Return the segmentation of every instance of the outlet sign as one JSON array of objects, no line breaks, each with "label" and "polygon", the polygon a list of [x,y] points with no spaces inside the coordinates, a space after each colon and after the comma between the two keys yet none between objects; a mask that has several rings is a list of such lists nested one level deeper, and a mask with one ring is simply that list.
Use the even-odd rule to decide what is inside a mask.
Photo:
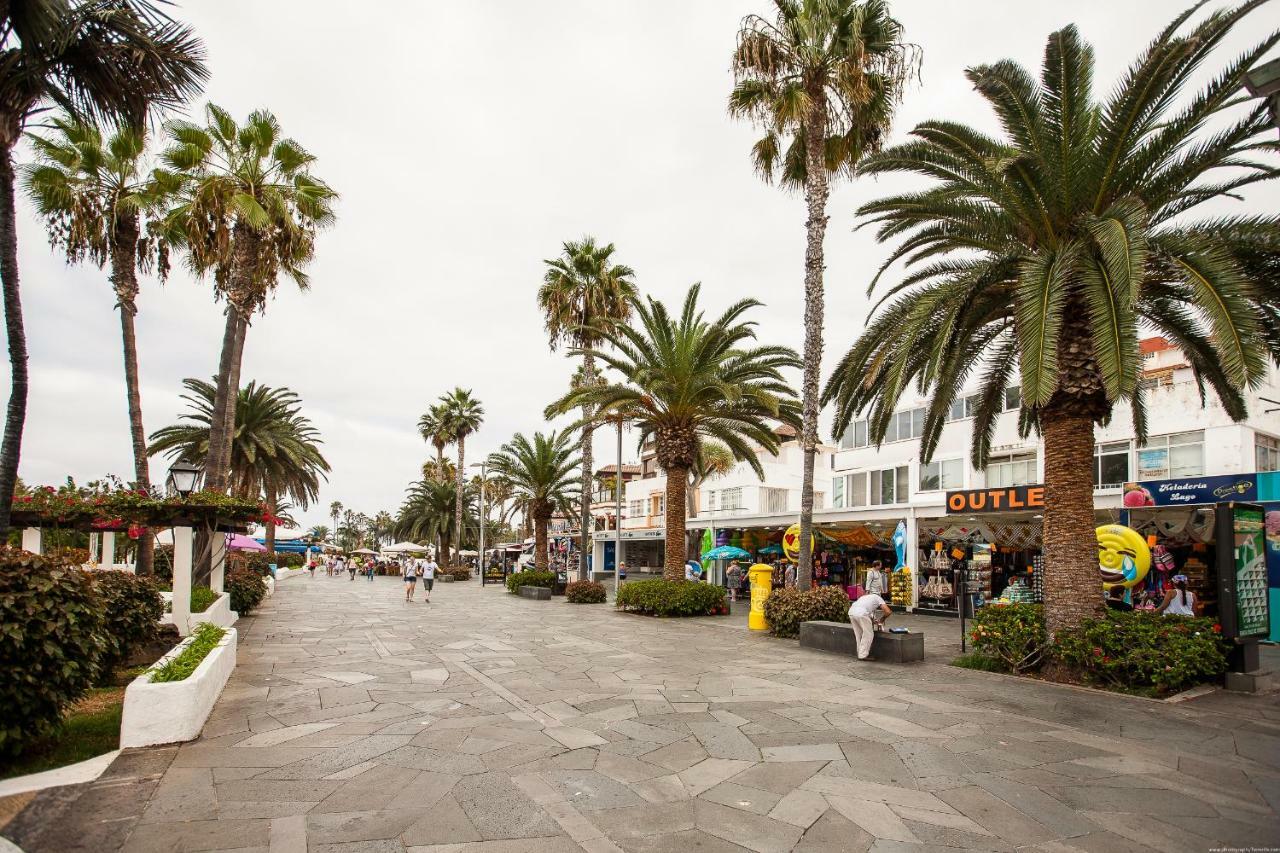
[{"label": "outlet sign", "polygon": [[968,514],[1002,512],[1044,509],[1044,488],[1043,484],[1022,486],[989,488],[948,492],[946,498],[947,514]]}]

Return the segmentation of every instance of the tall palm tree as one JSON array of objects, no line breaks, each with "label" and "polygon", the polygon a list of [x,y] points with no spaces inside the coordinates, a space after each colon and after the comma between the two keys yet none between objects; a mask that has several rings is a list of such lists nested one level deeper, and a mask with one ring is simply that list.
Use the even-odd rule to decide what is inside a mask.
[{"label": "tall palm tree", "polygon": [[452,482],[456,481],[456,464],[448,458],[442,458],[438,460],[427,460],[421,467],[423,479]]},{"label": "tall palm tree", "polygon": [[803,452],[798,587],[809,588],[812,562],[810,552],[814,487],[814,461],[818,442],[819,390],[824,318],[824,242],[827,220],[826,207],[831,179],[850,173],[863,154],[880,149],[906,82],[918,64],[918,50],[904,42],[901,24],[890,15],[886,0],[772,0],[778,12],[772,21],[755,14],[743,19],[731,64],[737,81],[729,100],[729,113],[754,121],[766,131],[751,152],[758,172],[768,183],[778,179],[785,189],[803,189],[807,206],[804,296],[803,423],[800,436]]},{"label": "tall palm tree", "polygon": [[[272,388],[251,382],[240,391],[232,451],[229,486],[233,493],[250,498],[262,497],[273,511],[285,497],[304,511],[316,499],[320,481],[330,469],[318,447],[322,442],[317,431],[300,411],[301,400],[288,388]],[[151,435],[150,454],[161,453],[183,461],[195,461],[207,456],[215,410],[216,387],[208,382],[188,378],[183,382],[189,393],[183,396],[190,406],[183,423],[162,428]],[[275,524],[267,521],[265,543],[269,552],[274,550]]]},{"label": "tall palm tree", "polygon": [[312,542],[321,543],[328,541],[331,532],[329,527],[322,525],[316,525],[309,530],[307,536]]},{"label": "tall palm tree", "polygon": [[423,439],[434,447],[436,454],[436,461],[442,469],[445,460],[444,451],[452,441],[452,437],[446,415],[445,406],[441,403],[435,403],[420,418],[418,424],[419,431]]},{"label": "tall palm tree", "polygon": [[392,535],[394,531],[395,519],[386,511],[379,511],[373,518],[372,522],[372,527],[375,544],[381,545],[389,543],[388,537]]},{"label": "tall palm tree", "polygon": [[[477,431],[483,422],[484,408],[470,390],[457,387],[452,391],[442,396],[439,401],[451,441],[457,445],[457,465],[455,473],[455,529],[458,533],[456,551],[460,551],[463,526],[463,504],[466,491],[464,483],[465,473],[465,442],[467,437]],[[461,553],[455,553],[456,562],[461,563]]]},{"label": "tall palm tree", "polygon": [[[37,161],[25,168],[25,188],[45,221],[52,246],[62,250],[71,264],[88,260],[100,268],[110,263],[110,279],[120,314],[127,408],[133,449],[136,488],[147,490],[151,487],[140,396],[135,320],[138,291],[137,269],[151,260],[151,242],[143,237],[144,218],[156,210],[163,198],[149,177],[145,156],[146,138],[142,129],[126,125],[118,128],[108,137],[93,123],[63,115],[51,120],[55,132],[49,137],[30,134]],[[137,573],[150,575],[154,550],[154,536],[149,532],[138,538]]]},{"label": "tall palm tree", "polygon": [[0,271],[10,363],[11,385],[0,452],[0,540],[7,535],[25,422],[28,382],[28,357],[20,293],[13,152],[32,116],[52,101],[84,119],[102,118],[140,127],[156,113],[179,104],[199,91],[206,76],[203,45],[188,28],[175,22],[150,0],[112,0],[106,3],[75,0],[11,0],[0,9],[0,167]]},{"label": "tall palm tree", "polygon": [[[614,244],[598,245],[594,237],[586,236],[581,240],[564,242],[560,258],[544,261],[546,268],[537,299],[552,350],[562,343],[569,343],[583,352],[580,385],[587,386],[597,382],[592,350],[600,343],[602,332],[614,324],[627,321],[630,312],[628,299],[635,296],[634,272],[630,267],[613,263]],[[594,467],[592,442],[593,424],[589,405],[583,405],[580,452],[582,460],[581,492],[585,497],[590,495]],[[587,579],[592,532],[590,498],[582,500],[580,523],[579,573],[581,579]]]},{"label": "tall palm tree", "polygon": [[276,117],[263,110],[252,112],[242,127],[225,110],[211,103],[206,107],[206,127],[185,121],[171,121],[166,127],[172,143],[161,156],[168,169],[156,170],[158,183],[177,196],[177,203],[168,211],[158,231],[168,242],[185,249],[189,267],[197,274],[213,273],[217,298],[226,298],[227,306],[209,453],[204,463],[206,488],[219,491],[228,487],[238,389],[245,336],[253,314],[261,309],[283,273],[304,290],[310,284],[304,268],[313,257],[317,230],[332,223],[336,192],[310,173],[315,158],[293,140],[282,136]]},{"label": "tall palm tree", "polygon": [[[455,541],[458,529],[455,514],[457,491],[456,482],[423,480],[411,484],[407,491],[405,500],[396,516],[395,535],[401,539],[423,542],[435,542],[438,554],[446,554]],[[464,497],[468,513],[471,507],[470,495]]]},{"label": "tall palm tree", "polygon": [[548,527],[551,518],[557,511],[570,517],[577,502],[586,499],[574,481],[575,470],[580,464],[580,459],[574,457],[570,431],[553,431],[548,434],[535,432],[532,441],[519,432],[488,459],[490,470],[511,484],[513,492],[522,498],[533,521],[535,542],[535,568],[540,571],[548,570]]},{"label": "tall palm tree", "polygon": [[329,513],[333,523],[332,529],[336,545],[336,536],[339,525],[339,519],[345,507],[340,501],[332,501],[329,507]]},{"label": "tall palm tree", "polygon": [[861,211],[880,224],[880,237],[905,237],[886,265],[903,256],[914,270],[886,292],[872,321],[832,375],[823,396],[836,404],[837,435],[860,410],[869,409],[871,438],[881,439],[902,391],[912,384],[931,395],[921,446],[923,460],[932,456],[952,402],[971,376],[981,383],[973,427],[972,464],[985,467],[1006,384],[1021,379],[1021,431],[1043,434],[1045,487],[1044,531],[1046,620],[1052,633],[1102,611],[1094,536],[1092,465],[1095,424],[1109,420],[1116,406],[1129,406],[1139,442],[1146,436],[1138,341],[1141,328],[1157,331],[1183,350],[1203,391],[1206,382],[1236,420],[1246,416],[1243,391],[1262,380],[1269,359],[1280,360],[1280,219],[1275,212],[1195,221],[1188,215],[1200,205],[1280,173],[1259,158],[1276,150],[1265,106],[1238,102],[1243,77],[1280,39],[1275,31],[1226,65],[1194,97],[1182,98],[1189,78],[1239,21],[1262,3],[1247,2],[1186,27],[1194,8],[1178,17],[1143,50],[1105,101],[1097,101],[1092,90],[1093,51],[1072,25],[1050,35],[1040,79],[1010,60],[969,69],[969,79],[995,110],[1005,134],[996,139],[957,122],[931,121],[916,127],[913,140],[869,157],[860,167],[865,173],[918,172],[936,180],[932,187],[866,204]]},{"label": "tall palm tree", "polygon": [[794,350],[779,346],[754,346],[754,322],[743,320],[743,314],[762,303],[749,299],[737,302],[715,319],[707,319],[697,305],[700,286],[691,286],[678,316],[671,315],[664,304],[652,298],[629,300],[639,322],[615,325],[601,337],[617,354],[597,349],[593,355],[620,374],[620,382],[573,391],[546,408],[548,418],[586,403],[595,407],[598,420],[621,415],[638,430],[640,443],[655,439],[657,461],[666,473],[664,576],[683,580],[687,552],[685,503],[690,471],[697,463],[704,439],[722,442],[736,459],[747,462],[763,480],[764,473],[757,456],[757,447],[776,454],[779,443],[772,424],[778,420],[798,427],[800,411],[793,391],[782,375],[783,369],[801,367]]}]

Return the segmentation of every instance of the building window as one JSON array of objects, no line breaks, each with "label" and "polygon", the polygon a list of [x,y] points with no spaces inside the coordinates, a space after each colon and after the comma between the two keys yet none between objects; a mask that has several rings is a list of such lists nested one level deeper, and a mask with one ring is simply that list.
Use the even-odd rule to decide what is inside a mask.
[{"label": "building window", "polygon": [[648,458],[645,458],[642,463],[642,478],[648,478],[655,477],[657,474],[656,459],[652,457]]},{"label": "building window", "polygon": [[1139,480],[1194,477],[1204,475],[1204,434],[1202,430],[1151,437],[1146,444],[1138,450],[1137,476]]},{"label": "building window", "polygon": [[629,517],[634,518],[641,516],[643,513],[643,500],[633,500],[629,502],[628,513]]},{"label": "building window", "polygon": [[743,509],[742,498],[742,490],[740,487],[721,489],[720,496],[721,510],[738,510]]},{"label": "building window", "polygon": [[769,514],[778,514],[787,512],[787,498],[788,494],[786,488],[763,488],[764,505],[763,512]]},{"label": "building window", "polygon": [[949,410],[947,417],[948,422],[961,420],[973,416],[978,407],[980,397],[975,394],[962,397],[953,401]]},{"label": "building window", "polygon": [[1020,386],[1010,386],[1005,389],[1003,411],[1012,411],[1020,408]]},{"label": "building window", "polygon": [[663,515],[665,511],[665,497],[662,495],[652,495],[650,501],[651,510],[650,515],[655,516]]},{"label": "building window", "polygon": [[867,505],[867,483],[868,479],[866,471],[849,475],[846,493],[846,502],[849,507],[862,507]]},{"label": "building window", "polygon": [[706,508],[709,512],[714,512],[716,509],[716,500],[717,494],[715,490],[706,490],[706,499],[707,503]]},{"label": "building window", "polygon": [[944,490],[954,490],[963,488],[963,461],[959,459],[936,461],[921,465],[920,470],[919,489],[922,492]]},{"label": "building window", "polygon": [[1095,445],[1094,458],[1094,483],[1096,488],[1109,488],[1121,486],[1129,480],[1129,441]]},{"label": "building window", "polygon": [[843,475],[833,479],[832,483],[833,507],[837,508],[841,508],[845,506],[844,500],[845,494],[845,483],[846,479]]},{"label": "building window", "polygon": [[841,449],[846,449],[866,447],[868,443],[868,427],[866,419],[853,422],[845,431],[841,438],[840,445]]},{"label": "building window", "polygon": [[1037,473],[1036,466],[1036,454],[1014,454],[991,457],[986,470],[986,486],[991,487],[1009,487],[1027,485],[1036,482]]},{"label": "building window", "polygon": [[892,504],[906,502],[908,490],[908,465],[871,472],[870,478],[871,486],[871,504],[876,505]]},{"label": "building window", "polygon": [[815,491],[814,496],[814,509],[821,509],[825,508],[825,493],[819,491]]},{"label": "building window", "polygon": [[1272,436],[1256,433],[1255,438],[1256,460],[1256,472],[1269,472],[1280,471],[1280,440]]}]

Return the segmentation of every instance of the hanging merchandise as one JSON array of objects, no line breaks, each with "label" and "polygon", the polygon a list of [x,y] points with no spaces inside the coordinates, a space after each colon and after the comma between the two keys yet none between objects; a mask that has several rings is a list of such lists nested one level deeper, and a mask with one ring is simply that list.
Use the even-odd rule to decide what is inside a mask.
[{"label": "hanging merchandise", "polygon": [[1032,572],[1031,585],[1033,598],[1033,602],[1040,603],[1044,602],[1044,559],[1043,555],[1035,555],[1032,559]]},{"label": "hanging merchandise", "polygon": [[1175,570],[1176,566],[1173,555],[1164,545],[1157,544],[1151,549],[1152,559],[1152,566],[1159,571],[1167,573]]},{"label": "hanging merchandise", "polygon": [[717,530],[715,536],[715,547],[721,547],[729,544],[730,532],[729,530],[722,528]]},{"label": "hanging merchandise", "polygon": [[889,578],[890,584],[890,603],[904,607],[912,604],[911,596],[914,579],[909,567],[902,571],[896,571],[890,574]]},{"label": "hanging merchandise", "polygon": [[906,562],[906,541],[907,535],[905,522],[900,521],[895,528],[892,538],[892,542],[896,558],[895,572],[905,572],[910,570]]}]

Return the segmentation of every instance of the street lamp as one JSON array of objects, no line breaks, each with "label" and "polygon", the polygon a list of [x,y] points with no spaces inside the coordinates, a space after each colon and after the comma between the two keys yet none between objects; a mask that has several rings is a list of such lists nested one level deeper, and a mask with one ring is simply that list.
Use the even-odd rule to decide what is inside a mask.
[{"label": "street lamp", "polygon": [[481,471],[480,507],[478,558],[477,561],[483,585],[485,574],[485,535],[486,517],[485,510],[487,474],[487,461],[478,463],[472,463],[470,467],[479,467]]},{"label": "street lamp", "polygon": [[169,470],[166,484],[169,491],[185,498],[195,491],[202,474],[202,469],[192,463],[180,460],[172,465]]},{"label": "street lamp", "polygon": [[1244,85],[1250,95],[1267,100],[1273,125],[1280,129],[1280,58],[1264,64],[1255,68],[1246,74]]}]

